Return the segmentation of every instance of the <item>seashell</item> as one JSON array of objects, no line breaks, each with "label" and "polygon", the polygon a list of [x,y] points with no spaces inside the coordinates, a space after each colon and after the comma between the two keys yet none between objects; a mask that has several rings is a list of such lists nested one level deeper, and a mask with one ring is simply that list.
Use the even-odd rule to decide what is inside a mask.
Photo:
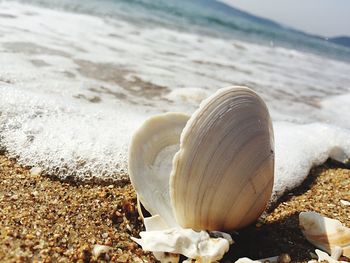
[{"label": "seashell", "polygon": [[[332,255],[338,254],[338,256],[341,254],[347,257],[350,257],[350,228],[343,226],[341,222],[337,220],[328,218],[314,212],[301,212],[299,215],[299,224],[302,231],[307,240],[315,246],[327,252]],[[337,252],[341,247],[342,253]]]},{"label": "seashell", "polygon": [[335,263],[348,263],[345,261],[339,261],[330,256],[326,253],[320,250],[316,249],[315,252],[318,257],[318,259],[317,261],[315,260],[308,261],[308,263],[322,262]]},{"label": "seashell", "polygon": [[346,200],[340,200],[340,203],[345,206],[350,206],[350,202]]},{"label": "seashell", "polygon": [[169,226],[177,226],[172,210],[169,193],[169,180],[171,169],[172,158],[178,150],[181,132],[189,118],[186,114],[180,113],[167,113],[154,116],[146,120],[143,125],[139,128],[133,136],[129,151],[129,167],[130,179],[137,193],[139,201],[151,215],[159,215],[166,221]]},{"label": "seashell", "polygon": [[156,252],[155,256],[159,260],[164,260],[164,262],[170,262],[169,257],[165,254],[160,252],[170,252],[172,257],[171,261],[176,261],[176,255],[180,254],[190,258],[197,259],[201,262],[213,262],[221,259],[224,254],[229,250],[229,247],[233,242],[231,238],[226,236],[215,238],[211,238],[209,234],[205,231],[201,231],[197,232],[191,229],[176,228],[170,228],[163,231],[162,227],[163,221],[159,216],[153,216],[150,218],[145,219],[145,223],[147,231],[140,233],[141,239],[131,238],[136,242],[142,246],[144,250]]},{"label": "seashell", "polygon": [[180,147],[173,160],[173,166],[170,178],[170,192],[171,200],[177,222],[183,227],[198,230],[204,229],[211,230],[230,231],[241,228],[255,221],[264,210],[271,195],[274,170],[273,137],[272,127],[267,107],[260,97],[250,89],[239,87],[221,90],[202,103],[200,107],[190,118],[181,134]]},{"label": "seashell", "polygon": [[246,226],[258,218],[265,208],[272,192],[274,168],[274,145],[271,121],[266,105],[256,93],[246,87],[231,87],[220,90],[210,97],[202,102],[199,109],[190,117],[181,113],[168,113],[155,116],[150,118],[137,130],[132,139],[129,152],[129,169],[131,181],[144,207],[153,215],[160,215],[171,226],[179,225],[184,228],[191,228],[195,230],[209,230],[230,231]]},{"label": "seashell", "polygon": [[[208,255],[198,251],[197,258],[218,259],[226,252],[231,241],[223,232],[221,237],[215,238],[208,236],[205,231],[232,231],[248,225],[256,220],[264,210],[271,196],[274,176],[274,143],[272,125],[266,105],[256,93],[246,87],[229,87],[218,91],[202,102],[198,110],[191,116],[181,113],[169,113],[157,115],[148,119],[134,134],[129,149],[129,167],[130,179],[137,193],[140,213],[142,219],[141,203],[152,216],[151,220],[143,219],[149,226],[146,232],[140,234],[142,238],[134,240],[150,251],[160,252],[157,247],[161,246],[168,249],[162,252],[176,253],[187,252],[188,240],[193,239],[192,245],[196,245],[202,238],[207,245],[214,243],[218,244],[216,252]],[[161,223],[156,231],[151,230],[157,225],[156,221]],[[170,235],[176,232],[176,238]],[[195,253],[188,253],[195,258]],[[180,240],[186,240],[186,245]]]},{"label": "seashell", "polygon": [[263,262],[275,263],[279,262],[278,260],[279,256],[275,256],[271,257],[262,259],[254,260],[251,259],[246,257],[240,258],[234,262],[237,263],[265,263]]}]

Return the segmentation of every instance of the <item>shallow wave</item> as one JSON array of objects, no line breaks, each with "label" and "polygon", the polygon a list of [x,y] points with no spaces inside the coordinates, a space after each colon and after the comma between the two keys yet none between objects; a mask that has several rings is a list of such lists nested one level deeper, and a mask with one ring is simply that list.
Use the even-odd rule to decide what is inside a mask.
[{"label": "shallow wave", "polygon": [[144,28],[121,19],[104,19],[88,15],[78,14],[10,2],[0,2],[0,60],[4,66],[0,68],[0,145],[23,164],[33,166],[42,166],[46,172],[63,178],[70,177],[87,180],[93,177],[103,180],[119,180],[125,178],[127,171],[127,148],[132,133],[145,118],[156,113],[171,111],[193,112],[201,101],[219,88],[231,85],[247,85],[261,94],[267,103],[274,121],[276,140],[276,176],[275,193],[280,194],[286,189],[301,182],[312,165],[321,163],[329,156],[334,156],[334,149],[343,149],[344,157],[350,154],[350,105],[346,94],[350,94],[350,64],[290,49],[262,46],[235,40],[223,39],[182,32],[160,27]]}]

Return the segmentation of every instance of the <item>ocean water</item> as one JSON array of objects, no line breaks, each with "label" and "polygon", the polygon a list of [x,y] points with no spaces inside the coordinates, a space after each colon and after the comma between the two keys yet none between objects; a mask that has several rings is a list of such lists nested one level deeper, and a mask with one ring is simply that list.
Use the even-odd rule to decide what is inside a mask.
[{"label": "ocean water", "polygon": [[78,179],[121,180],[127,177],[127,150],[132,133],[147,117],[161,112],[176,111],[192,113],[203,99],[214,93],[217,89],[233,85],[246,85],[260,94],[267,104],[274,123],[276,150],[276,173],[274,196],[278,196],[302,182],[312,166],[323,163],[328,157],[347,163],[350,153],[350,49],[255,18],[215,1],[160,1],[142,0],[120,1],[113,0],[61,1],[36,0],[32,1],[0,1],[0,148],[26,166],[41,166],[45,172],[63,178],[72,177]]}]

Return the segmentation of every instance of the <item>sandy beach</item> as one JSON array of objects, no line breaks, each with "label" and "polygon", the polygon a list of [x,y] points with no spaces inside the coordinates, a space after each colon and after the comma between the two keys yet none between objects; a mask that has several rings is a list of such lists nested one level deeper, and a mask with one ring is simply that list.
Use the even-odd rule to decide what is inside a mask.
[{"label": "sandy beach", "polygon": [[[153,147],[148,148],[149,139],[137,145],[135,152],[130,151],[135,132],[151,116],[172,112],[184,113],[192,116],[190,122],[177,127],[182,138],[197,138],[204,147],[192,148],[194,154],[182,160],[192,162],[198,155],[200,170],[208,171],[208,180],[182,180],[197,199],[185,196],[179,185],[179,203],[188,205],[184,210],[214,216],[225,223],[248,222],[235,215],[222,221],[233,199],[239,201],[239,215],[259,214],[270,197],[267,186],[272,186],[272,199],[279,197],[255,223],[232,234],[235,243],[222,261],[229,263],[241,257],[257,259],[288,254],[293,262],[306,262],[315,257],[315,249],[303,236],[299,228],[298,214],[303,211],[314,211],[338,220],[350,228],[350,208],[343,200],[350,202],[350,166],[345,166],[350,157],[350,48],[332,42],[330,36],[309,34],[249,13],[217,0],[190,1],[62,0],[0,0],[0,262],[156,262],[154,254],[143,251],[130,237],[138,237],[144,226],[136,208],[136,195],[127,173],[134,174],[130,160],[141,155],[139,149],[145,149],[144,156],[152,155]],[[225,100],[226,96],[215,97],[221,89],[245,85],[261,97],[266,107],[255,101],[250,102],[242,95],[237,105]],[[218,175],[224,174],[225,165],[244,172],[244,179],[228,183],[229,176],[213,178],[213,170]],[[242,196],[248,192],[242,183],[260,195],[249,204]],[[163,194],[151,200],[170,197],[166,183],[152,192]],[[261,175],[266,166],[268,178],[265,185],[259,178],[248,180],[247,175]],[[251,105],[256,113],[250,115],[250,110],[240,112],[238,105]],[[231,128],[227,114],[240,121]],[[240,156],[229,149],[245,150],[249,143],[247,153]],[[191,123],[198,123],[198,133],[189,128]],[[210,200],[209,209],[197,204]],[[210,111],[203,111],[204,104],[214,106]],[[164,147],[165,152],[174,147],[175,143]],[[255,135],[264,128],[262,139]],[[200,138],[206,130],[208,141]],[[136,188],[145,190],[143,181]],[[168,213],[167,221],[173,220],[173,214]],[[199,115],[210,121],[201,123]],[[158,175],[171,174],[160,169]],[[223,187],[211,187],[223,181]],[[193,189],[204,193],[200,198]],[[263,202],[260,210],[252,209]],[[217,144],[207,148],[217,138]],[[141,169],[149,168],[146,161]],[[214,95],[216,102],[208,103]],[[251,172],[244,167],[257,168]],[[205,225],[198,229],[211,229]],[[233,198],[232,187],[237,191]]]},{"label": "sandy beach", "polygon": [[[154,256],[145,252],[129,238],[136,235],[143,229],[143,225],[137,213],[135,193],[128,182],[118,185],[95,185],[61,181],[45,176],[31,174],[29,168],[22,167],[13,160],[9,160],[5,155],[0,155],[0,262],[102,262],[106,261],[117,262],[155,262]],[[306,241],[298,227],[298,213],[302,211],[315,211],[329,217],[337,219],[346,225],[350,227],[350,206],[341,205],[340,200],[350,200],[350,193],[348,189],[350,182],[350,170],[328,161],[323,165],[313,169],[310,173],[307,180],[298,188],[284,196],[275,204],[253,225],[233,235],[235,243],[221,262],[232,262],[236,259],[243,256],[255,259],[279,255],[288,252],[293,262],[306,262],[314,257],[314,247]],[[107,249],[105,253],[98,253],[99,245],[108,246],[101,249]]]}]

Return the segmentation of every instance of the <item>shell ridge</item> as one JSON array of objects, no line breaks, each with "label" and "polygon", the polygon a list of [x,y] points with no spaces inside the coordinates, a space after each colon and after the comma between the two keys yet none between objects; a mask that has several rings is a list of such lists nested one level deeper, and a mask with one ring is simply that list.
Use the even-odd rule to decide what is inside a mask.
[{"label": "shell ridge", "polygon": [[[213,99],[219,95],[219,97],[225,96],[228,93],[232,92],[232,89],[229,87],[224,89],[216,91],[213,95],[202,101],[199,107],[192,115],[186,124],[181,134],[180,139],[180,147],[178,152],[174,155],[173,162],[173,169],[170,175],[169,183],[170,189],[169,191],[171,204],[173,208],[173,212],[177,222],[178,218],[176,211],[175,197],[174,184],[178,181],[175,175],[181,155],[185,153],[184,145],[186,142],[190,134],[190,132],[197,123],[199,118],[196,116],[200,116],[204,114],[203,108],[210,104],[215,103]],[[181,202],[185,202],[185,196],[187,196],[187,191],[181,195]],[[179,174],[182,174],[182,171],[179,171]]]},{"label": "shell ridge", "polygon": [[[201,131],[201,125],[197,125],[202,116],[206,113],[203,109],[209,108],[219,100],[222,100],[223,97],[227,99],[223,101],[229,100],[233,97],[228,95],[232,93],[236,93],[240,90],[229,88],[222,91],[218,91],[213,95],[202,102],[198,110],[193,114],[183,130],[180,139],[180,147],[179,152],[185,150],[184,145],[186,141],[181,139],[186,138],[191,134],[187,129],[193,130],[196,125],[200,127],[196,129]],[[191,159],[191,162],[187,161],[186,163],[191,163],[186,167],[188,171],[186,174],[188,176],[186,180],[190,180],[193,169],[192,161],[197,158],[198,150],[198,145],[202,144],[202,141],[205,140],[205,137],[201,137],[201,139],[197,143],[195,149],[194,154]],[[185,199],[188,195],[188,191],[190,191],[189,187],[186,187],[183,195],[182,196],[182,202],[186,203]],[[188,204],[183,214],[188,215],[191,209],[194,209]],[[210,115],[215,115],[215,112],[210,112],[209,115],[204,119],[211,119]],[[193,218],[187,217],[188,223],[192,225]],[[183,176],[184,172],[183,171],[184,167],[182,167],[181,171],[177,172]],[[178,162],[181,160],[178,156]],[[250,89],[244,88],[245,91]],[[211,123],[215,123],[214,119]],[[196,207],[198,206],[193,206]]]},{"label": "shell ridge", "polygon": [[[202,180],[198,188],[197,192],[201,192],[201,188],[204,187],[209,190],[209,193],[201,196],[194,207],[197,209],[199,214],[200,214],[200,218],[203,218],[203,213],[207,213],[207,211],[203,209],[203,207],[201,204],[205,198],[211,203],[207,207],[211,207],[215,199],[216,192],[210,191],[211,185],[220,184],[223,178],[219,176],[222,172],[218,170],[215,175],[208,175],[206,174],[202,177],[211,177],[213,180],[203,186],[205,180]],[[233,130],[238,130],[240,127],[233,126],[237,123],[232,123],[234,124],[229,126],[232,128],[225,134],[218,144],[217,149],[210,156],[216,156],[219,154],[217,152],[218,150],[225,140],[225,137],[231,134]],[[254,120],[261,118],[268,119],[268,116],[261,116],[261,114],[256,114],[256,113],[249,117],[253,120],[253,125],[256,121]],[[242,129],[236,133],[236,136],[241,133],[244,133],[244,130],[251,129],[252,125],[243,126]],[[237,150],[236,154],[240,153],[244,147],[250,141],[247,141],[239,147],[241,150]],[[204,171],[208,172],[208,167],[211,163],[213,161],[211,157],[208,161],[204,170]],[[220,158],[219,156],[216,161],[223,160],[222,155],[228,154],[226,150],[222,151]],[[238,143],[232,139],[230,146],[225,148],[232,148],[231,145]],[[247,99],[248,104],[253,104],[256,99],[255,97],[253,102]],[[257,134],[261,134],[262,130],[260,127],[256,132]],[[207,216],[205,225],[208,225],[209,218]],[[234,156],[226,162],[231,163]],[[207,197],[210,192],[212,197]],[[241,105],[236,105],[238,108],[243,106]],[[269,130],[268,124],[265,130]],[[251,137],[255,137],[253,134],[253,132]],[[261,100],[258,101],[261,103]],[[265,106],[264,104],[261,106]]]},{"label": "shell ridge", "polygon": [[[213,193],[211,198],[207,195],[205,196],[203,195],[204,198],[210,199],[209,207],[212,207],[213,203],[214,201],[215,203],[215,197],[217,193],[216,191],[215,193]],[[224,179],[223,176],[217,176],[217,180],[210,183],[215,184],[220,184],[222,183]],[[239,192],[235,193],[235,196],[231,196],[230,198],[234,199],[238,197],[239,197],[243,190],[243,188],[241,187],[235,186],[239,189],[241,189]],[[245,178],[245,180],[243,181],[241,181],[240,185],[244,185],[245,184],[252,179],[250,176],[249,178]],[[232,156],[228,163],[234,164],[234,162],[232,161],[235,157],[236,156]],[[267,156],[265,159],[261,160],[261,164],[262,164],[271,156]],[[243,143],[241,148],[243,147],[248,143]],[[232,203],[232,207],[234,207],[236,204],[237,203]],[[234,154],[239,154],[241,150],[237,152]],[[224,212],[228,212],[230,208],[229,208]],[[226,171],[221,171],[222,174],[226,173],[224,172]],[[259,169],[259,166],[257,166],[256,169]],[[228,199],[227,203],[230,203]],[[208,221],[205,223],[208,224]],[[231,143],[234,144],[235,142]],[[226,203],[226,200],[225,202],[222,203]],[[256,177],[254,176],[253,176],[254,178]],[[204,213],[206,212],[204,211],[203,211]]]},{"label": "shell ridge", "polygon": [[[263,159],[260,162],[255,168],[256,171],[252,177],[256,180],[257,179],[259,175],[263,177],[264,173],[260,173],[260,169],[265,167],[264,166],[265,161],[274,157],[274,155],[272,152],[271,154],[267,156]],[[228,217],[227,216],[232,210],[233,207],[237,206],[237,202],[240,200],[237,198],[236,198],[229,208],[224,211],[224,217]],[[266,184],[263,188],[261,189],[265,189],[266,188],[265,186],[267,185],[268,186],[274,180],[273,176],[269,179],[268,179]],[[240,191],[235,195],[238,196],[239,196],[246,190],[245,187],[239,187]],[[241,184],[246,185],[246,183],[250,178],[241,183]],[[265,191],[261,191],[262,194]],[[245,217],[242,217],[242,221],[243,219]],[[255,200],[257,199],[256,197]],[[265,179],[264,181],[266,181]],[[254,205],[254,202],[253,203]]]},{"label": "shell ridge", "polygon": [[[265,190],[267,187],[272,186],[273,182],[273,178],[270,178],[267,182],[265,186],[262,188]],[[245,216],[249,214],[251,210],[255,207],[255,202],[253,202],[248,210],[245,214]],[[264,192],[265,191],[261,191],[257,197],[254,199],[256,200],[260,199],[261,195],[265,194],[264,193]],[[242,218],[238,223],[238,224],[236,225],[241,226],[242,220],[243,222],[244,217],[242,217]],[[266,208],[267,204],[266,204],[264,208],[261,210],[264,210]]]},{"label": "shell ridge", "polygon": [[[223,176],[218,175],[226,173],[223,171],[226,163],[232,163],[234,158],[235,158],[234,154],[239,154],[249,142],[248,140],[241,143],[240,145],[230,158],[224,158],[228,153],[228,149],[233,149],[232,145],[236,145],[240,142],[235,138],[228,143],[220,153],[219,150],[225,142],[227,137],[232,134],[232,130],[236,130],[239,131],[238,134],[242,133],[248,128],[249,130],[250,126],[246,127],[241,127],[229,126],[231,127],[221,139],[217,147],[211,156],[212,156],[207,163],[205,168],[206,174],[202,177],[211,177],[213,180],[210,181],[210,185],[218,185],[224,180]],[[208,168],[209,165],[213,165],[213,156],[217,156],[215,162],[221,161],[222,165],[220,165],[218,169],[213,171],[216,174],[207,174]],[[209,207],[211,207],[213,202],[215,201],[215,197],[216,193],[212,193],[210,198],[208,194],[200,196],[202,201],[205,197],[209,202]],[[199,213],[201,216],[203,212],[205,213],[206,211],[203,211],[202,206],[194,206],[199,208]],[[202,180],[198,188],[199,193],[201,188],[205,180]],[[225,160],[225,159],[227,159],[225,162],[221,160]],[[208,187],[208,182],[206,186]]]}]

